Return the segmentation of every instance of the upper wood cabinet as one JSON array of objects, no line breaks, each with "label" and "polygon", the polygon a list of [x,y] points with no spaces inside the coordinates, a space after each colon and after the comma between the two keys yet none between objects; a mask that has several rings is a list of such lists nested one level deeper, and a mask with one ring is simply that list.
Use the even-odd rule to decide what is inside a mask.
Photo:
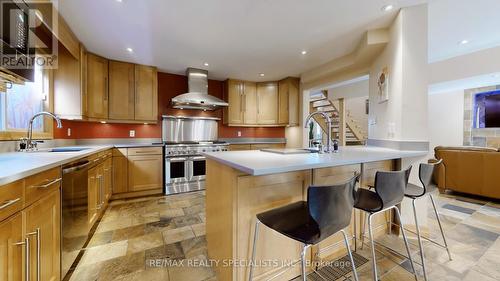
[{"label": "upper wood cabinet", "polygon": [[131,63],[120,62],[116,61],[109,61],[109,119],[126,120],[134,120],[135,104],[135,65]]},{"label": "upper wood cabinet", "polygon": [[153,67],[142,65],[135,65],[135,120],[146,121],[157,121],[158,104],[157,83],[157,71],[155,67]]},{"label": "upper wood cabinet", "polygon": [[257,83],[257,123],[260,125],[273,125],[278,124],[278,83],[274,82],[267,82],[263,83]]},{"label": "upper wood cabinet", "polygon": [[88,118],[104,119],[108,119],[108,60],[99,56],[89,53],[87,57],[87,90],[88,112]]},{"label": "upper wood cabinet", "polygon": [[254,127],[263,126],[294,126],[299,124],[299,95],[298,91],[299,83],[299,79],[290,77],[277,82],[253,82],[229,79],[225,82],[224,89],[224,98],[230,105],[224,109],[224,123],[230,126],[250,126]]},{"label": "upper wood cabinet", "polygon": [[279,82],[279,88],[278,92],[279,96],[278,121],[281,124],[293,126],[299,125],[299,79],[297,78],[289,77],[280,81]]}]

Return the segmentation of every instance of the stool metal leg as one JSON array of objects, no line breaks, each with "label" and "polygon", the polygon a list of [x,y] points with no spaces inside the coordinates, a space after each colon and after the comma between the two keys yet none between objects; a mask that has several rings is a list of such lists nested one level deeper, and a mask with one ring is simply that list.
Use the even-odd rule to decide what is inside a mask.
[{"label": "stool metal leg", "polygon": [[355,281],[359,281],[355,265],[354,261],[347,236],[344,230],[341,230],[342,233],[344,238],[345,243],[350,260],[352,268],[354,279],[355,277]]},{"label": "stool metal leg", "polygon": [[388,221],[389,226],[387,231],[389,232],[386,232],[390,235],[392,232],[392,217],[393,215],[391,209],[388,210],[389,216],[389,223]]},{"label": "stool metal leg", "polygon": [[253,272],[255,261],[256,252],[256,248],[258,237],[258,233],[260,222],[257,218],[255,225],[255,229],[253,242],[252,251],[252,255],[251,259],[249,277],[249,281],[252,281],[253,277]]},{"label": "stool metal leg", "polygon": [[438,223],[441,233],[444,243],[446,249],[449,257],[450,262],[452,259],[452,257],[450,252],[449,247],[447,243],[445,235],[440,219],[433,197],[430,193],[429,195]]},{"label": "stool metal leg", "polygon": [[306,261],[305,257],[307,249],[310,245],[304,244],[303,247],[303,249],[301,253],[301,269],[302,279],[303,281],[307,281],[306,268]]},{"label": "stool metal leg", "polygon": [[354,208],[354,215],[353,222],[354,220],[353,228],[353,232],[354,248],[355,253],[357,250],[357,229],[356,224],[357,226],[356,219],[356,210]]},{"label": "stool metal leg", "polygon": [[424,252],[423,248],[421,235],[420,233],[420,229],[417,216],[416,205],[416,199],[412,199],[412,203],[414,216],[415,223],[417,236],[419,247],[421,258],[423,272],[424,278],[424,280],[428,281],[427,280],[427,274],[426,269]]},{"label": "stool metal leg", "polygon": [[393,208],[398,217],[398,219],[400,223],[400,227],[404,241],[405,245],[412,268],[415,278],[416,281],[418,281],[418,279],[417,275],[411,254],[404,227],[399,209],[395,206]]},{"label": "stool metal leg", "polygon": [[364,245],[364,239],[366,232],[366,225],[368,218],[367,214],[363,212],[360,211],[361,214],[363,214],[362,232],[361,237],[361,249],[363,249]]},{"label": "stool metal leg", "polygon": [[369,214],[367,219],[368,221],[368,226],[369,236],[371,244],[372,260],[372,267],[373,279],[374,281],[378,281],[377,272],[376,258],[375,251],[375,247],[374,240],[372,232],[372,218],[373,214]]}]

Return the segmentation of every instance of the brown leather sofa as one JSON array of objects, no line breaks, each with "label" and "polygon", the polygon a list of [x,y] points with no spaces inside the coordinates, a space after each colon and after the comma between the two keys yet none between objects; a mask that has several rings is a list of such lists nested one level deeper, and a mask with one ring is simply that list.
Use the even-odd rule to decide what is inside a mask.
[{"label": "brown leather sofa", "polygon": [[438,168],[436,175],[437,184],[441,191],[448,189],[449,190],[488,197],[493,198],[500,199],[500,153],[498,149],[494,148],[470,147],[447,147],[439,146],[434,149],[436,159],[443,159],[443,163]]}]

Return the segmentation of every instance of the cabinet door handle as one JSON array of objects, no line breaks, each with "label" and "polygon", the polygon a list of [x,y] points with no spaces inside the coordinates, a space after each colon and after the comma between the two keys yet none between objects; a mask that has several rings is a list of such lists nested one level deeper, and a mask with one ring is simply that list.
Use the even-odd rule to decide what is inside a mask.
[{"label": "cabinet door handle", "polygon": [[141,151],[135,151],[136,154],[140,154],[151,153],[155,153],[157,152],[152,150],[146,151],[148,150],[144,151],[145,150]]},{"label": "cabinet door handle", "polygon": [[18,198],[14,199],[5,201],[4,202],[0,207],[0,210],[2,210],[18,202],[22,198]]},{"label": "cabinet door handle", "polygon": [[14,245],[24,246],[25,258],[24,262],[25,270],[25,281],[30,281],[30,250],[29,252],[30,246],[29,237],[25,237],[24,240],[25,241],[14,243]]},{"label": "cabinet door handle", "polygon": [[61,181],[62,180],[61,178],[57,178],[45,184],[31,186],[34,188],[38,188],[43,189],[49,187],[54,184]]},{"label": "cabinet door handle", "polygon": [[34,232],[28,233],[27,236],[31,236],[34,235],[36,239],[36,281],[40,281],[41,279],[41,244],[40,240],[41,236],[40,228],[36,228]]},{"label": "cabinet door handle", "polygon": [[108,99],[108,95],[107,91],[108,87],[108,80],[106,76],[104,79],[104,98],[103,96],[104,101],[107,101]]}]

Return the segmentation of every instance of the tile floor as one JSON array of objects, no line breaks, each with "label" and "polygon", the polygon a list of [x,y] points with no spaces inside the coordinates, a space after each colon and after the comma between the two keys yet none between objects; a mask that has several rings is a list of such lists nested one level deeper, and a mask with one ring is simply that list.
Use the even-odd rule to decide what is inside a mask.
[{"label": "tile floor", "polygon": [[[203,281],[216,280],[213,269],[206,266],[193,266],[193,261],[203,263],[207,257],[205,234],[204,191],[186,194],[115,201],[108,208],[77,267],[71,276],[71,281],[102,280],[126,280]],[[453,257],[450,262],[445,251],[428,242],[424,242],[429,280],[440,280],[491,281],[500,279],[500,203],[496,203],[449,194],[436,194],[436,199]],[[413,280],[408,261],[387,252],[385,256],[377,253],[377,262],[381,280]],[[404,253],[403,241],[394,235],[387,235],[377,239],[382,243],[391,245]],[[430,226],[430,236],[439,240],[439,229],[429,203],[428,222]],[[357,269],[361,280],[372,280],[370,262]],[[410,237],[412,254],[415,261],[420,262],[415,237]],[[365,246],[362,250],[358,248],[358,254],[370,258],[369,246]],[[423,280],[421,268],[416,264],[419,280]],[[171,264],[153,264],[157,261],[168,260]]]}]

